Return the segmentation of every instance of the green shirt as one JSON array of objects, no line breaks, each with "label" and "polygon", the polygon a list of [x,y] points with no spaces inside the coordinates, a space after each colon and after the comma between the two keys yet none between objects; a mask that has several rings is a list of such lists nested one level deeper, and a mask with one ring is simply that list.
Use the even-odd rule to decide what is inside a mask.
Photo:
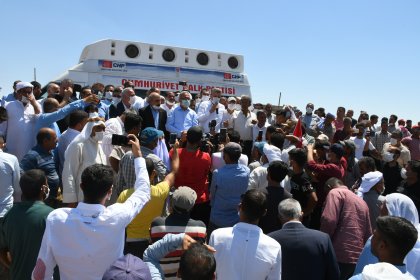
[{"label": "green shirt", "polygon": [[5,248],[10,252],[12,259],[12,263],[10,269],[10,275],[11,279],[31,279],[31,275],[36,263],[46,224],[46,219],[48,215],[53,209],[40,201],[25,201],[16,204],[8,211],[4,217],[1,228],[0,248],[4,249]]}]

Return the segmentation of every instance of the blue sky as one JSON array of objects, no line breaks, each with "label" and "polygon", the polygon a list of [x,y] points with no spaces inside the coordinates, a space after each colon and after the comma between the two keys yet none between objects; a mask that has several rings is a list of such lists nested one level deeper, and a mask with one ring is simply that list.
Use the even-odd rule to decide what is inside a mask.
[{"label": "blue sky", "polygon": [[392,0],[314,1],[181,1],[101,1],[97,0],[49,1],[20,1],[2,0],[0,6],[0,64],[0,84],[3,94],[9,93],[14,79],[33,80],[33,68],[37,67],[37,80],[44,84],[77,63],[84,46],[100,39],[109,38],[194,48],[242,54],[245,58],[245,71],[248,75],[254,101],[278,103],[278,93],[282,91],[282,102],[304,108],[307,102],[313,102],[316,107],[322,106],[334,113],[338,105],[354,109],[357,114],[361,109],[384,117],[394,112],[400,117],[420,122],[420,16],[420,1],[415,0],[399,1]]}]

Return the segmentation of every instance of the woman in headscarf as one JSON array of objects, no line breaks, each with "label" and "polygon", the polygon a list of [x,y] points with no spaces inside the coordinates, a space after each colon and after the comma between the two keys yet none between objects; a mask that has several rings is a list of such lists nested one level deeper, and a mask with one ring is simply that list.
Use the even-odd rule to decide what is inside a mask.
[{"label": "woman in headscarf", "polygon": [[[419,216],[416,208],[412,200],[407,196],[397,193],[386,195],[381,211],[381,216],[385,216],[387,215],[401,217],[406,219],[414,225],[418,231],[420,231]],[[405,261],[407,271],[411,273],[416,279],[420,279],[420,238],[411,251],[407,255]],[[369,264],[373,264],[378,262],[378,260],[371,252],[371,237],[366,243],[357,263],[354,275],[361,273],[364,267]]]},{"label": "woman in headscarf", "polygon": [[95,115],[90,118],[82,131],[69,145],[65,153],[65,159],[62,176],[63,188],[63,202],[71,205],[68,206],[76,206],[77,202],[83,201],[83,194],[80,188],[81,179],[81,175],[85,168],[94,164],[102,164],[106,165],[106,157],[102,149],[101,142],[104,134],[105,124],[103,120]]}]

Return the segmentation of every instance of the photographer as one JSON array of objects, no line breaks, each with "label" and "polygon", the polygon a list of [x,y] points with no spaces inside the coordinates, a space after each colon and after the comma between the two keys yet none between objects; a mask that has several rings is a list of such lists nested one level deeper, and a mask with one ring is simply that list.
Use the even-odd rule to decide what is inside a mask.
[{"label": "photographer", "polygon": [[[207,224],[210,215],[209,192],[209,183],[208,176],[211,166],[211,159],[209,153],[201,151],[200,148],[203,132],[202,128],[198,126],[192,126],[187,132],[187,142],[185,148],[179,148],[178,151],[180,161],[180,165],[178,173],[176,177],[174,186],[177,188],[181,186],[187,186],[193,189],[197,194],[197,199],[191,213],[191,218],[197,220],[201,220]],[[170,155],[172,158],[173,151],[171,149]]]}]

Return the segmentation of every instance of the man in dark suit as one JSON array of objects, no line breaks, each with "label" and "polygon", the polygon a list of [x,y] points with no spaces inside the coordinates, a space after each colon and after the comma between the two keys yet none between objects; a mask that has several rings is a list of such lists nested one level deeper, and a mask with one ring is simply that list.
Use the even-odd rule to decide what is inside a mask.
[{"label": "man in dark suit", "polygon": [[117,103],[117,105],[114,104],[110,105],[109,110],[109,118],[114,118],[119,116],[128,109],[132,107],[136,100],[135,93],[133,88],[128,87],[123,90],[121,96],[121,101]]},{"label": "man in dark suit", "polygon": [[313,280],[334,279],[339,279],[340,275],[339,269],[332,243],[328,235],[322,232],[306,228],[300,221],[303,214],[299,202],[291,198],[282,201],[279,205],[279,218],[283,224],[283,228],[268,235],[280,243],[282,252],[282,280],[294,279],[309,279]]},{"label": "man in dark suit", "polygon": [[148,127],[153,127],[164,132],[166,143],[169,138],[169,134],[166,129],[167,115],[166,111],[160,107],[161,97],[160,99],[160,94],[156,92],[151,92],[147,99],[148,106],[144,107],[139,110],[139,115],[143,118],[142,126],[142,130]]}]

